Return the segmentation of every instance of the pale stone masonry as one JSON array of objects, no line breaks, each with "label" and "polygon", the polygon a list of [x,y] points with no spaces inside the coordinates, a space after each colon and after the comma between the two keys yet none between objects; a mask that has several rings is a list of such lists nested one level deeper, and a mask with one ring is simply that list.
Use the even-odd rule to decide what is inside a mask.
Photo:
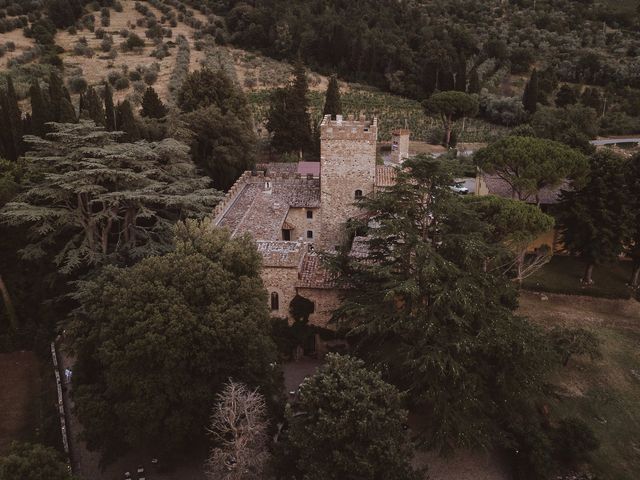
[{"label": "pale stone masonry", "polygon": [[244,172],[215,210],[213,222],[216,226],[228,228],[234,236],[247,233],[253,237],[263,258],[262,278],[269,295],[269,303],[273,317],[289,318],[289,305],[297,294],[313,302],[314,310],[309,321],[316,326],[326,327],[333,311],[340,303],[340,292],[332,275],[323,268],[318,251],[330,251],[343,244],[347,238],[345,228],[349,219],[362,215],[356,202],[358,197],[374,194],[377,189],[391,186],[395,179],[395,167],[376,164],[377,120],[358,119],[326,116],[321,123],[321,162],[282,163],[258,165],[255,172]]}]

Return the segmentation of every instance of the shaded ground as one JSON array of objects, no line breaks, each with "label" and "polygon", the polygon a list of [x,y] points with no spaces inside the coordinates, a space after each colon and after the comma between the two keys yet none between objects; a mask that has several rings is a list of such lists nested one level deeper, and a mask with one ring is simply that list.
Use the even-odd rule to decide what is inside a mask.
[{"label": "shaded ground", "polygon": [[574,295],[585,295],[608,298],[621,299],[627,299],[631,297],[631,292],[627,285],[630,279],[632,266],[629,261],[622,261],[609,265],[595,266],[593,274],[594,285],[588,286],[583,285],[581,281],[585,268],[584,262],[577,258],[568,256],[557,255],[552,258],[550,262],[529,278],[524,281],[524,287],[531,290]]},{"label": "shaded ground", "polygon": [[11,442],[15,440],[27,440],[31,435],[35,421],[32,410],[33,400],[39,393],[41,382],[39,361],[33,352],[22,351],[18,352],[0,354],[0,369],[1,373],[0,388],[0,454],[4,453]]},{"label": "shaded ground", "polygon": [[546,328],[558,325],[587,328],[594,332],[601,341],[602,359],[594,363],[586,358],[573,358],[568,366],[559,371],[553,381],[557,388],[557,396],[550,406],[556,417],[576,416],[585,421],[595,432],[601,443],[600,449],[593,455],[592,468],[601,478],[621,480],[634,480],[640,478],[640,302],[632,300],[612,300],[575,296],[548,295],[548,301],[542,301],[539,294],[524,293],[521,298],[520,312]]}]

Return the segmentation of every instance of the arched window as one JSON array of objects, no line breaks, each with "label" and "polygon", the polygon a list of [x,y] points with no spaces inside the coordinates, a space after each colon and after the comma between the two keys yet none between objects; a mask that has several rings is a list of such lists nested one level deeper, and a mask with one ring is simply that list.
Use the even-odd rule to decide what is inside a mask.
[{"label": "arched window", "polygon": [[271,310],[279,310],[279,297],[277,292],[272,292],[271,295]]},{"label": "arched window", "polygon": [[362,190],[359,190],[359,189],[355,191],[355,196],[354,194],[355,199],[357,199],[361,198],[363,194],[362,195]]}]

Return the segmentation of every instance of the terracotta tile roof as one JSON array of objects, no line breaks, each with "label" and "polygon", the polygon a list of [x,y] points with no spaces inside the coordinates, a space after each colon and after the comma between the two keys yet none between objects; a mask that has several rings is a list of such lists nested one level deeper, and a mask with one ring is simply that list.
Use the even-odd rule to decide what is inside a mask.
[{"label": "terracotta tile roof", "polygon": [[389,187],[394,185],[396,180],[396,168],[390,165],[376,165],[375,184],[376,187]]},{"label": "terracotta tile roof", "polygon": [[[505,181],[496,175],[484,174],[484,182],[486,183],[489,194],[508,198],[517,198],[509,184]],[[543,188],[539,193],[540,203],[544,205],[554,204],[558,202],[561,189],[569,189],[569,184],[565,181],[563,184],[556,188]],[[522,199],[528,203],[536,203],[535,195],[531,195]]]},{"label": "terracotta tile roof", "polygon": [[294,268],[299,269],[306,251],[306,246],[301,242],[277,241],[257,241],[256,243],[258,252],[262,255],[263,261],[263,266],[268,267]]},{"label": "terracotta tile roof", "polygon": [[313,181],[302,184],[292,184],[274,180],[272,184],[273,193],[274,197],[277,197],[292,207],[300,207],[315,208],[320,206],[320,185],[319,181]]},{"label": "terracotta tile roof", "polygon": [[327,269],[323,266],[321,257],[315,253],[307,253],[303,260],[299,275],[299,280],[296,286],[300,288],[311,288],[330,289],[336,287],[335,274]]}]

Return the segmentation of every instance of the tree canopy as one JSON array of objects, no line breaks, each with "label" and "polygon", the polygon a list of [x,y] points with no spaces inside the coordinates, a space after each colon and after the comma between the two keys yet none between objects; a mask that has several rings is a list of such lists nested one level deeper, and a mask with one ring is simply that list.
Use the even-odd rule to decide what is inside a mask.
[{"label": "tree canopy", "polygon": [[329,80],[327,89],[325,95],[325,101],[323,111],[323,115],[332,115],[333,118],[337,115],[342,114],[342,106],[338,81],[336,75],[332,75]]},{"label": "tree canopy", "polygon": [[270,100],[270,106],[268,114],[267,127],[272,136],[271,141],[271,146],[277,153],[295,153],[303,155],[313,151],[312,127],[309,113],[308,86],[306,70],[299,58],[294,67],[294,78],[291,84],[284,88],[276,89],[272,94]]},{"label": "tree canopy", "polygon": [[11,444],[8,454],[0,457],[0,480],[72,480],[72,477],[65,463],[58,452],[52,448],[37,444],[19,443],[15,442]]},{"label": "tree canopy", "polygon": [[556,188],[568,179],[577,179],[586,172],[587,162],[583,154],[561,143],[549,140],[532,137],[508,136],[475,153],[474,160],[485,172],[497,175],[510,186],[515,196],[522,201],[533,197],[539,204],[539,192],[545,188]]},{"label": "tree canopy", "polygon": [[472,117],[476,115],[479,107],[477,97],[460,91],[442,91],[434,94],[422,103],[427,114],[434,114],[440,117],[444,131],[444,136],[443,143],[445,147],[449,147],[451,142],[451,135],[455,122],[465,117]]},{"label": "tree canopy", "polygon": [[194,161],[200,167],[212,178],[215,187],[226,191],[244,171],[252,169],[255,162],[256,139],[253,127],[253,121],[246,98],[243,93],[223,71],[215,72],[206,68],[189,74],[178,95],[178,104],[184,113],[182,119],[191,133],[191,154]]},{"label": "tree canopy", "polygon": [[407,413],[402,407],[402,398],[397,389],[383,380],[380,373],[366,369],[363,362],[352,357],[329,354],[325,363],[316,375],[306,379],[300,388],[300,396],[295,408],[299,413],[289,415],[289,438],[292,445],[299,453],[297,465],[305,480],[337,480],[351,478],[377,478],[406,480],[422,478],[411,467],[412,450],[403,427],[407,418]]},{"label": "tree canopy", "polygon": [[526,254],[529,244],[542,234],[551,231],[555,223],[554,217],[543,213],[538,207],[518,200],[508,199],[496,196],[487,195],[467,197],[467,201],[470,205],[489,226],[489,241],[504,243],[507,248],[515,254],[516,278],[519,282],[532,274],[544,265],[551,258],[551,248],[536,255],[527,262]]},{"label": "tree canopy", "polygon": [[270,398],[281,390],[273,363],[277,358],[275,346],[269,335],[269,314],[266,295],[260,276],[260,257],[250,237],[231,238],[227,230],[211,229],[208,224],[191,221],[177,226],[175,251],[162,256],[146,258],[130,268],[107,267],[93,280],[79,282],[74,297],[79,305],[66,325],[70,348],[77,358],[74,373],[74,401],[90,449],[97,448],[107,455],[119,452],[123,447],[155,445],[166,453],[187,448],[203,439],[213,398],[229,377],[261,389]]},{"label": "tree canopy", "polygon": [[84,121],[78,124],[52,124],[54,131],[44,139],[33,136],[24,137],[32,149],[26,155],[23,191],[0,211],[0,219],[8,224],[29,226],[32,241],[22,249],[23,258],[35,260],[50,255],[62,272],[68,273],[87,266],[113,262],[123,262],[156,253],[166,252],[171,247],[172,225],[184,217],[202,217],[209,214],[221,196],[209,187],[209,179],[197,175],[188,155],[188,147],[170,138],[159,142],[117,143],[118,133],[108,132],[90,122]]},{"label": "tree canopy", "polygon": [[[352,257],[345,253],[330,262],[348,287],[343,305],[336,311],[335,319],[354,341],[358,352],[372,363],[385,365],[390,379],[400,388],[407,391],[416,414],[424,417],[426,426],[419,435],[427,445],[445,450],[461,446],[496,445],[511,437],[512,428],[531,415],[531,401],[540,394],[548,364],[548,347],[537,327],[515,314],[516,296],[510,280],[494,267],[504,253],[502,245],[486,241],[489,228],[450,187],[454,181],[439,161],[417,156],[405,162],[395,185],[362,202],[363,209],[372,213],[368,235],[364,240],[369,249],[365,256]],[[535,413],[529,421],[535,422]]]},{"label": "tree canopy", "polygon": [[622,252],[630,234],[630,216],[636,214],[630,210],[629,197],[625,175],[626,166],[625,159],[612,152],[606,151],[599,151],[590,157],[588,176],[584,186],[562,192],[558,213],[558,218],[563,244],[568,251],[584,259],[586,266],[583,283],[592,284],[592,272],[595,265],[612,261]]}]

